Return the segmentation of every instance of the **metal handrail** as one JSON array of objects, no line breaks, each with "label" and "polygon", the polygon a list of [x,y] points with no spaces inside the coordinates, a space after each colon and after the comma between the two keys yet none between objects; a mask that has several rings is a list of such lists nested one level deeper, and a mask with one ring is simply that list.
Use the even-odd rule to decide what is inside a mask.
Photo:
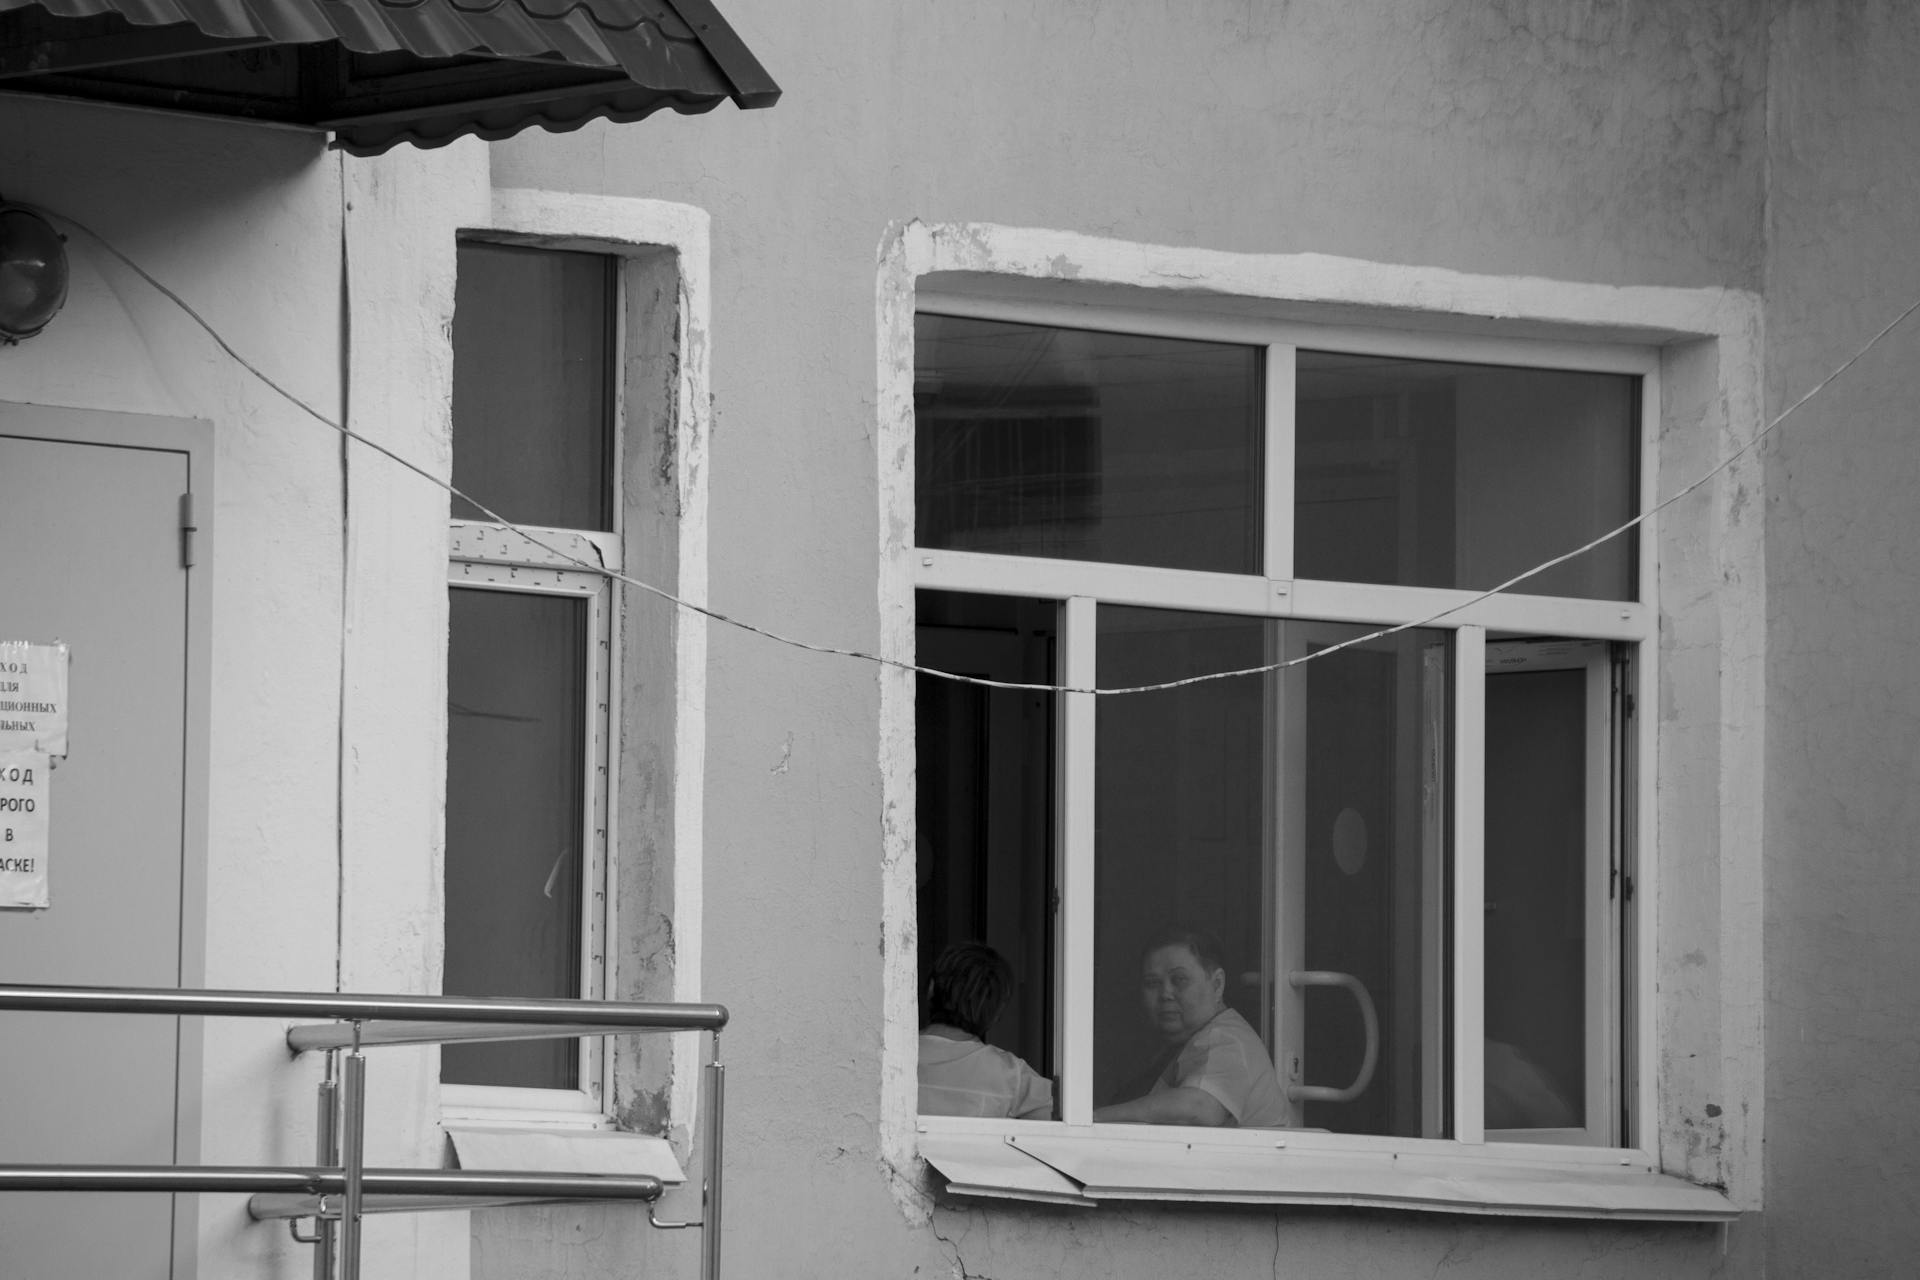
[{"label": "metal handrail", "polygon": [[[327,1280],[338,1260],[338,1280],[359,1280],[360,1216],[375,1209],[406,1210],[507,1203],[620,1199],[647,1202],[649,1222],[661,1228],[702,1227],[702,1280],[719,1280],[724,1073],[717,1042],[729,1014],[721,1005],[441,996],[0,984],[0,1010],[264,1018],[331,1017],[336,1022],[293,1026],[286,1034],[291,1052],[327,1051],[327,1072],[319,1087],[315,1167],[242,1166],[0,1165],[0,1191],[61,1191],[247,1192],[255,1219],[314,1217],[316,1234],[294,1238],[316,1244],[314,1275]],[[710,1106],[706,1129],[703,1213],[701,1221],[660,1221],[651,1208],[665,1190],[659,1178],[639,1175],[590,1175],[451,1170],[371,1170],[364,1168],[365,1047],[457,1041],[549,1039],[652,1031],[702,1031],[712,1036],[712,1053],[706,1068]],[[389,1198],[384,1205],[367,1206],[368,1194]]]},{"label": "metal handrail", "polygon": [[[730,1015],[722,1005],[384,994],[316,993],[266,991],[0,984],[0,1010],[16,1010],[254,1017],[325,1017],[348,1021],[408,1019],[421,1022],[527,1024],[594,1028],[592,1032],[670,1030],[719,1031]],[[555,1030],[547,1034],[561,1038],[581,1032]]]},{"label": "metal handrail", "polygon": [[[499,1026],[487,1023],[400,1021],[361,1024],[360,1044],[364,1047],[422,1045],[435,1043],[521,1041],[608,1034],[613,1030],[605,1026],[577,1023],[547,1023]],[[293,1053],[351,1047],[353,1039],[353,1023],[299,1024],[288,1029],[287,1042]]]},{"label": "metal handrail", "polygon": [[[153,1191],[170,1193],[243,1192],[256,1195],[337,1196],[344,1192],[345,1174],[341,1168],[285,1166],[191,1166],[0,1164],[0,1192],[43,1191]],[[648,1175],[508,1173],[476,1170],[363,1169],[361,1179],[368,1193],[459,1198],[471,1196],[584,1200],[657,1198],[665,1191],[661,1179]]]}]

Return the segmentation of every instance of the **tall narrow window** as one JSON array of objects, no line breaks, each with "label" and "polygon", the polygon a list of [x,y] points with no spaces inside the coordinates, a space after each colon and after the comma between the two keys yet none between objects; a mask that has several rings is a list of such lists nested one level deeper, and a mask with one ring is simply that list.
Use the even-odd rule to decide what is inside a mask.
[{"label": "tall narrow window", "polygon": [[[459,248],[454,332],[453,469],[455,485],[474,501],[453,500],[450,571],[444,992],[471,996],[588,997],[605,994],[604,942],[610,725],[608,715],[614,616],[607,579],[554,554],[554,549],[594,562],[595,546],[614,532],[614,270],[610,258],[466,241]],[[601,1070],[590,1040],[446,1046],[441,1057],[443,1083],[555,1091],[597,1106]],[[544,547],[486,523],[475,502],[516,523],[539,527]]]}]

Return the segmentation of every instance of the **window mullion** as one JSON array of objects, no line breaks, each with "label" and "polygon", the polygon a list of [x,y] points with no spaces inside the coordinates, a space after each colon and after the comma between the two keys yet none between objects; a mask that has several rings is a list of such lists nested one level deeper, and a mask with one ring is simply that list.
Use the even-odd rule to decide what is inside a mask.
[{"label": "window mullion", "polygon": [[1266,347],[1264,390],[1264,502],[1262,507],[1263,543],[1262,571],[1269,579],[1290,580],[1294,575],[1294,470],[1295,347],[1275,344]]},{"label": "window mullion", "polygon": [[1484,958],[1485,658],[1485,629],[1467,625],[1457,631],[1455,645],[1454,767],[1453,984],[1454,1137],[1462,1143],[1484,1143],[1484,1030],[1485,973]]},{"label": "window mullion", "polygon": [[[581,903],[581,975],[579,997],[590,999],[612,998],[608,975],[612,933],[607,929],[607,881],[610,845],[612,603],[610,581],[603,579],[589,598],[589,613],[585,731],[585,761]],[[607,1036],[582,1039],[580,1057],[583,1089],[599,1103],[610,1098],[606,1073]]]},{"label": "window mullion", "polygon": [[[1085,692],[1060,695],[1059,770],[1059,821],[1060,895],[1059,899],[1060,987],[1054,1006],[1062,1011],[1058,1060],[1061,1065],[1061,1117],[1067,1124],[1091,1124],[1094,986],[1094,954],[1096,696]],[[1071,688],[1091,689],[1096,681],[1097,604],[1089,597],[1071,597],[1061,609],[1060,679]]]},{"label": "window mullion", "polygon": [[1586,665],[1586,855],[1583,877],[1586,939],[1585,1010],[1586,1069],[1584,1115],[1588,1143],[1603,1146],[1617,1145],[1614,1118],[1618,1113],[1616,1029],[1617,1025],[1619,956],[1611,880],[1613,857],[1611,842],[1615,785],[1613,774],[1612,662],[1603,647]]}]

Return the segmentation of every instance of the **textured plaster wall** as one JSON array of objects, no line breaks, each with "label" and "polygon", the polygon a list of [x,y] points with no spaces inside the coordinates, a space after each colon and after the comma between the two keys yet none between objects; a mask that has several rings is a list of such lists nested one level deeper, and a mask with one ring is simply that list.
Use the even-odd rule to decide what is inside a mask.
[{"label": "textured plaster wall", "polygon": [[[493,148],[496,184],[648,197],[699,205],[713,216],[711,599],[715,606],[815,640],[873,650],[881,632],[876,600],[875,257],[889,223],[975,220],[1248,253],[1317,252],[1478,272],[1621,284],[1758,286],[1761,266],[1763,33],[1748,2],[1331,3],[1097,3],[942,5],[919,0],[806,6],[732,0],[726,13],[787,90],[777,108],[523,137]],[[1471,1274],[1702,1275],[1727,1266],[1717,1230],[1508,1224],[1388,1215],[1257,1210],[942,1210],[915,1226],[890,1188],[879,1123],[884,974],[877,676],[872,668],[717,628],[710,635],[704,938],[705,995],[731,1005],[728,1269],[763,1276],[1356,1275]],[[490,1221],[474,1240],[476,1275],[613,1276],[683,1246],[608,1211]]]},{"label": "textured plaster wall", "polygon": [[[1768,452],[1770,649],[1769,799],[1767,818],[1769,1271],[1778,1275],[1892,1275],[1910,1271],[1920,1236],[1920,1107],[1912,1081],[1920,1053],[1920,861],[1914,854],[1920,823],[1920,696],[1912,645],[1920,626],[1920,500],[1920,332],[1910,320],[1786,424]],[[1920,85],[1912,71],[1920,50],[1920,9],[1890,0],[1862,3],[1782,3],[1775,24],[1769,161],[1773,176],[1767,281],[1770,410],[1782,410],[1920,296],[1913,212],[1920,202]]]}]

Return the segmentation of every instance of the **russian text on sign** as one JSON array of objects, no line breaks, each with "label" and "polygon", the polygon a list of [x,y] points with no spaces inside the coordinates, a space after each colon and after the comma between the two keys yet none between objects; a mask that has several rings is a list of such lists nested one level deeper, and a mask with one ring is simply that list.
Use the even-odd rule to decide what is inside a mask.
[{"label": "russian text on sign", "polygon": [[66,644],[0,640],[0,694],[6,695],[0,704],[0,751],[30,750],[61,759],[68,754],[68,684],[69,652]]},{"label": "russian text on sign", "polygon": [[49,757],[43,751],[0,751],[0,907],[43,908],[49,905],[48,876],[49,820],[48,789]]}]

